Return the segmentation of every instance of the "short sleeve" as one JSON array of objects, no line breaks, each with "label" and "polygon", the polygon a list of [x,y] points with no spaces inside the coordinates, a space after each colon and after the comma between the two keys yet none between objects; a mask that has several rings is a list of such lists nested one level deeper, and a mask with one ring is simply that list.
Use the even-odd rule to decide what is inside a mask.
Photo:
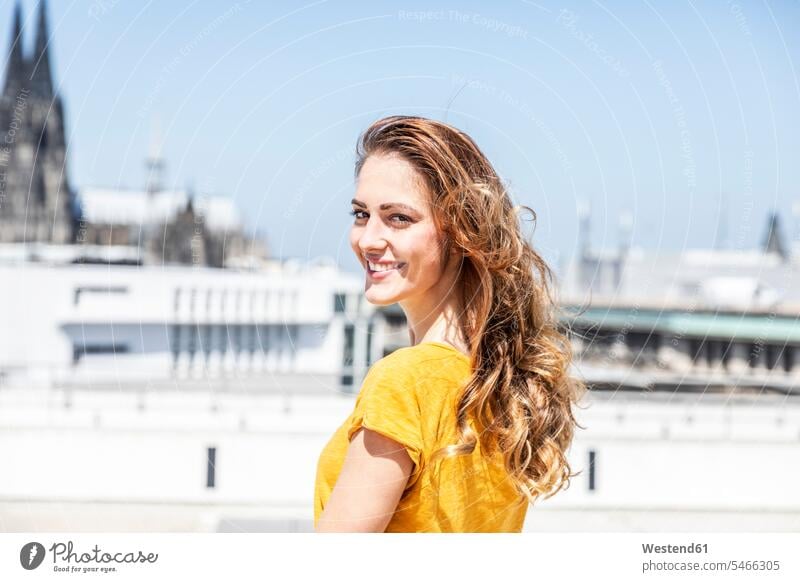
[{"label": "short sleeve", "polygon": [[375,431],[403,445],[406,449],[415,466],[407,486],[414,485],[422,468],[422,427],[420,406],[417,397],[416,381],[406,362],[401,358],[392,358],[397,354],[391,354],[374,364],[366,375],[359,394],[347,433],[348,442],[361,427]]}]

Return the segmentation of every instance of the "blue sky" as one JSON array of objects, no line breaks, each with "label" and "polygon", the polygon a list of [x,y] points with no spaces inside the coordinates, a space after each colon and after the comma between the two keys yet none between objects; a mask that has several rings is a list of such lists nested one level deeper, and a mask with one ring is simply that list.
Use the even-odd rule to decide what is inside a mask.
[{"label": "blue sky", "polygon": [[[155,118],[159,118],[169,185],[233,197],[251,230],[262,231],[275,255],[300,257],[333,256],[346,270],[358,270],[347,241],[354,147],[358,135],[373,119],[390,114],[414,114],[446,120],[471,134],[509,185],[514,199],[535,209],[539,217],[532,241],[557,268],[577,251],[579,205],[588,200],[592,209],[592,245],[609,249],[618,245],[620,216],[630,214],[633,245],[665,251],[694,247],[748,248],[760,244],[769,210],[780,210],[786,237],[794,233],[792,205],[798,201],[800,83],[797,77],[800,40],[792,26],[800,15],[797,2],[610,2],[438,2],[195,2],[50,1],[48,5],[54,78],[65,100],[71,182],[76,186],[143,187],[145,158]],[[0,6],[0,42],[8,46],[13,2]],[[25,1],[25,47],[33,45],[35,1]]]}]

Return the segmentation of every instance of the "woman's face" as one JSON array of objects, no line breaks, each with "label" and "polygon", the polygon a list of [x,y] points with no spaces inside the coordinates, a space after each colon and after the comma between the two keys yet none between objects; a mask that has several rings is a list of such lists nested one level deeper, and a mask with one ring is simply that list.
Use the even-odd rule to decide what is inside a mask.
[{"label": "woman's face", "polygon": [[[428,196],[410,163],[395,155],[371,155],[366,160],[357,179],[357,189],[351,206],[355,214],[350,234],[351,247],[365,270],[365,294],[368,301],[376,305],[387,305],[403,301],[413,301],[439,291],[442,286],[443,267],[441,257],[443,239],[435,225],[429,204]],[[379,269],[389,269],[373,271],[369,263],[377,263]]]}]

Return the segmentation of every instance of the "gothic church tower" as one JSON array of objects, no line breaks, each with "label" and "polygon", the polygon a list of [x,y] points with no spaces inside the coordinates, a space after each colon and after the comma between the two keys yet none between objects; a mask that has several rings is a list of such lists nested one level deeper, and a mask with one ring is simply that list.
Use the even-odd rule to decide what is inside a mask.
[{"label": "gothic church tower", "polygon": [[54,91],[48,51],[49,39],[45,1],[39,4],[34,50],[27,58],[22,49],[22,22],[20,4],[15,5],[7,66],[0,102],[0,243],[15,242],[46,242],[60,244],[75,242],[76,222],[74,195],[69,185],[66,164],[66,147],[62,101]]}]

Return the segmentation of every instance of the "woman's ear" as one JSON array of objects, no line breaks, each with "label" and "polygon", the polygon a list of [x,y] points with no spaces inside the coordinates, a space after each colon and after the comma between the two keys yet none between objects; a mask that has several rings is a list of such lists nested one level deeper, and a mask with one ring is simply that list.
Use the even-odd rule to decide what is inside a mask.
[{"label": "woman's ear", "polygon": [[456,256],[460,259],[462,259],[467,256],[466,250],[461,247],[456,245],[451,238],[450,245],[450,252]]}]

